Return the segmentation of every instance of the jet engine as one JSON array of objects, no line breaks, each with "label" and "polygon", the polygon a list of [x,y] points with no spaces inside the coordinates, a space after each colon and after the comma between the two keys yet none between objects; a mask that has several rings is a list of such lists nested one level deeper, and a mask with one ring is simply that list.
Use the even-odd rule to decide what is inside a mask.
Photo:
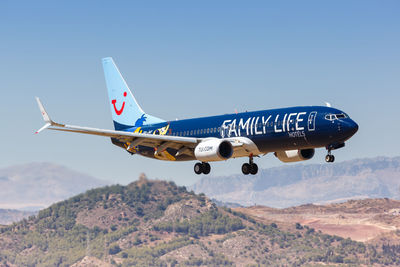
[{"label": "jet engine", "polygon": [[216,139],[207,139],[203,141],[197,145],[194,151],[194,154],[196,158],[197,159],[204,162],[216,161],[220,161],[229,159],[232,155],[233,153],[233,149],[231,144],[229,141],[222,139],[218,139],[214,138]]},{"label": "jet engine", "polygon": [[277,158],[283,162],[294,162],[307,160],[311,159],[314,155],[315,151],[315,149],[303,149],[301,150],[295,150],[279,151],[274,153],[274,154]]}]

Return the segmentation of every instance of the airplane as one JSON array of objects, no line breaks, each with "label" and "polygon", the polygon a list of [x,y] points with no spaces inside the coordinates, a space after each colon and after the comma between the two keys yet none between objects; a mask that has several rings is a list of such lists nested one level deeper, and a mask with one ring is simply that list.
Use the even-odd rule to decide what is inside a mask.
[{"label": "airplane", "polygon": [[211,169],[209,162],[224,161],[232,158],[247,157],[248,161],[242,165],[242,173],[255,175],[258,171],[258,167],[253,158],[272,153],[283,162],[294,162],[308,160],[313,157],[316,148],[324,148],[328,151],[324,161],[331,163],[336,159],[331,151],[344,147],[346,141],[352,137],[358,130],[358,125],[346,113],[327,104],[326,106],[303,106],[237,113],[216,116],[167,121],[145,113],[138,103],[111,57],[101,59],[103,66],[114,126],[114,130],[101,129],[69,125],[54,122],[49,116],[39,98],[35,97],[46,124],[35,133],[38,133],[46,129],[110,137],[113,144],[120,147],[130,153],[160,160],[173,161],[183,161],[196,160],[193,171],[197,174],[209,174]]}]

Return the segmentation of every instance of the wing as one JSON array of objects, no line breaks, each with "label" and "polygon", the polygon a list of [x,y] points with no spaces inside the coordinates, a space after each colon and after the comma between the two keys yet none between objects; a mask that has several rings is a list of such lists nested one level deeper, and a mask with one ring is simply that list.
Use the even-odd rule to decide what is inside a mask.
[{"label": "wing", "polygon": [[102,136],[114,138],[122,142],[127,144],[127,150],[129,151],[139,145],[154,147],[156,152],[161,152],[169,148],[173,148],[177,150],[176,156],[183,154],[193,155],[193,148],[204,139],[200,138],[186,137],[158,135],[120,131],[101,129],[77,126],[57,123],[51,120],[43,105],[38,97],[36,98],[39,108],[46,123],[43,127],[36,132],[36,134],[45,129],[85,134]]},{"label": "wing", "polygon": [[250,139],[246,137],[233,137],[229,138],[226,138],[226,140],[231,142],[234,151],[232,157],[234,158],[243,157],[247,157],[251,155],[257,156],[263,154],[259,150],[256,144]]}]

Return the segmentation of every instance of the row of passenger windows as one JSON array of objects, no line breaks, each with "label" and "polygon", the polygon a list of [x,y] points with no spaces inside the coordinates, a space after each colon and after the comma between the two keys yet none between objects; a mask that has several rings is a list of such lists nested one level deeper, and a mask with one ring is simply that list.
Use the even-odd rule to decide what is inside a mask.
[{"label": "row of passenger windows", "polygon": [[219,127],[217,128],[216,127],[212,128],[202,129],[182,131],[174,133],[171,135],[180,136],[196,135],[209,134],[216,133],[217,131],[220,132],[221,128]]},{"label": "row of passenger windows", "polygon": [[[172,133],[172,135],[177,136],[186,136],[199,135],[216,133],[221,131],[221,127],[215,127],[213,128],[199,129],[195,130],[191,130],[176,132]],[[283,125],[281,121],[279,121],[275,123],[273,122],[269,122],[264,125],[267,127],[271,127],[275,125],[279,126]],[[231,129],[235,130],[239,129],[243,131],[248,131],[244,128],[233,125]],[[253,126],[253,127],[257,127],[259,129],[263,126],[262,122],[258,124]],[[230,125],[227,125],[226,131],[231,130]],[[295,121],[291,120],[290,121],[289,123],[293,123]],[[250,131],[250,126],[249,129]]]}]

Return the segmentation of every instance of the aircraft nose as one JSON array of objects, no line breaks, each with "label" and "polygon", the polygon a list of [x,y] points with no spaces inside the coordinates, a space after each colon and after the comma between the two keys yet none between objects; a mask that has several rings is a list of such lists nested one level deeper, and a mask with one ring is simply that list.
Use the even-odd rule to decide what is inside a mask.
[{"label": "aircraft nose", "polygon": [[346,130],[345,130],[347,135],[350,137],[354,135],[358,130],[359,127],[357,123],[354,121],[350,119],[349,120],[346,124]]}]

